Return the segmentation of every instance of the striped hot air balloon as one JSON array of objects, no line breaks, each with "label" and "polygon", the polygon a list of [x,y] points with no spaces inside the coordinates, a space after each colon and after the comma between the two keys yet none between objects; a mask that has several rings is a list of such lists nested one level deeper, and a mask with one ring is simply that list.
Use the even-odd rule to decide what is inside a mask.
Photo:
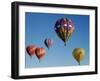
[{"label": "striped hot air balloon", "polygon": [[54,26],[55,30],[55,31],[60,39],[64,42],[64,43],[66,47],[66,43],[68,40],[72,35],[74,28],[73,24],[71,19],[68,20],[67,18],[63,18],[58,20],[57,20],[55,24],[55,28]]}]

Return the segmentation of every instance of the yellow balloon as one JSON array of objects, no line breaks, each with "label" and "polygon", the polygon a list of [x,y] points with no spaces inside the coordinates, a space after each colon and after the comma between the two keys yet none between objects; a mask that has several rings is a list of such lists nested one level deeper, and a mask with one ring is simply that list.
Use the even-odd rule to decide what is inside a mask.
[{"label": "yellow balloon", "polygon": [[80,63],[84,58],[85,52],[83,48],[75,48],[73,51],[73,57],[75,58],[79,65],[80,65]]}]

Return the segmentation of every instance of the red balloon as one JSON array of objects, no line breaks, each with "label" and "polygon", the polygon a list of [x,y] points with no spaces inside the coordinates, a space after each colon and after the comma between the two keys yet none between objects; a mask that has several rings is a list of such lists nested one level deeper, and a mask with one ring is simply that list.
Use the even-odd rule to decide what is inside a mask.
[{"label": "red balloon", "polygon": [[34,45],[31,45],[27,46],[26,50],[29,55],[31,56],[35,54],[36,46]]},{"label": "red balloon", "polygon": [[39,60],[43,58],[46,53],[46,50],[45,49],[41,47],[42,48],[36,48],[35,52],[37,57]]}]

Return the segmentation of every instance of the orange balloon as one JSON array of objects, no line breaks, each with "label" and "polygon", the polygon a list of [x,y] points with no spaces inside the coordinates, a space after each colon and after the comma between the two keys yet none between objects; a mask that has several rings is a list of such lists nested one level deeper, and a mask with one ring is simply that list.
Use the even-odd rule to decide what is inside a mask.
[{"label": "orange balloon", "polygon": [[46,53],[46,50],[45,49],[41,47],[42,48],[36,48],[36,52],[35,50],[36,55],[39,60],[43,58]]},{"label": "orange balloon", "polygon": [[34,45],[31,45],[27,46],[26,50],[29,55],[31,56],[35,54],[36,46]]}]

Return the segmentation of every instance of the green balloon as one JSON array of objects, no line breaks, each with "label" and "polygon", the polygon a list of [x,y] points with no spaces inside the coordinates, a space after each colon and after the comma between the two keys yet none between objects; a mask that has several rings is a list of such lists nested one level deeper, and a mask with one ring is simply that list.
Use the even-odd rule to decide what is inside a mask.
[{"label": "green balloon", "polygon": [[80,62],[84,59],[85,52],[83,48],[75,48],[73,51],[73,56],[74,58],[78,63],[80,66]]}]

